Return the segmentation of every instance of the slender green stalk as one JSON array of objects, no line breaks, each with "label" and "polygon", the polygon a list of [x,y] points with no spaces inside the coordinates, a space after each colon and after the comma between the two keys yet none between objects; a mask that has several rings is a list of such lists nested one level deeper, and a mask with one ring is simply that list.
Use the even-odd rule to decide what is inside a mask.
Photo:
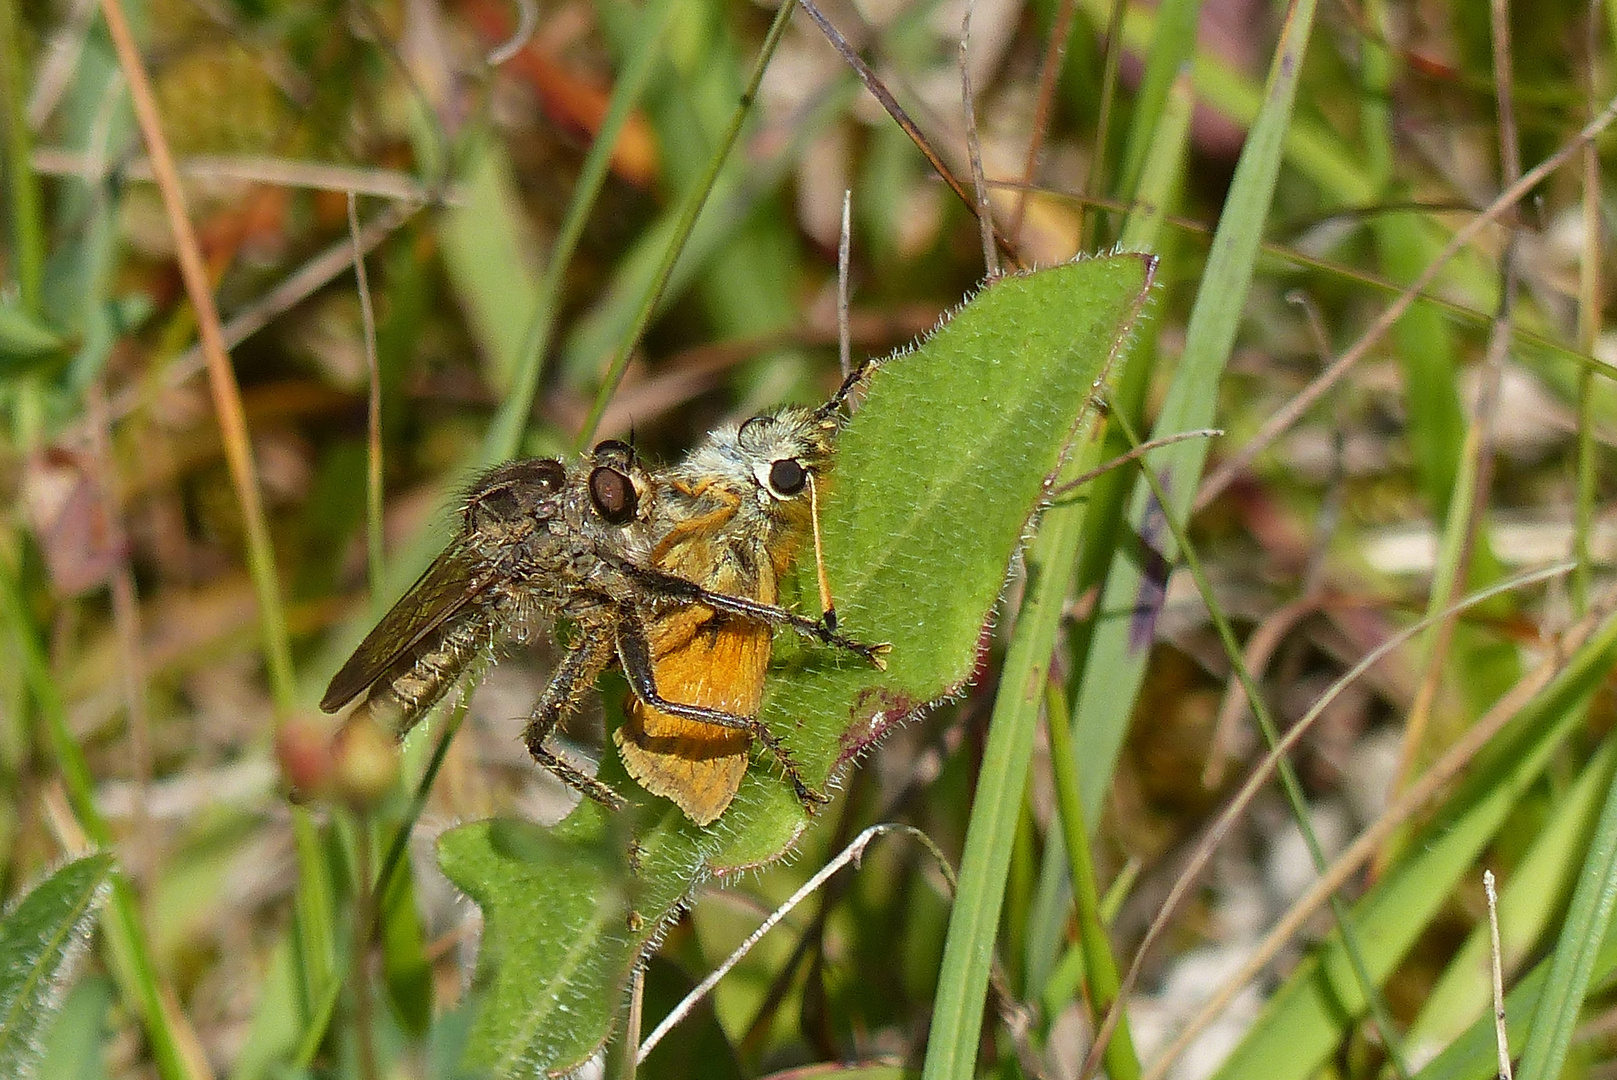
[{"label": "slender green stalk", "polygon": [[321,832],[309,813],[296,806],[292,821],[294,850],[300,871],[294,896],[293,927],[297,941],[299,959],[298,978],[308,1031],[319,1029],[323,1038],[324,1026],[312,1004],[340,988],[342,980],[337,971],[337,916],[332,883],[328,872]]},{"label": "slender green stalk", "polygon": [[362,316],[363,336],[369,381],[368,393],[366,495],[367,567],[372,605],[378,607],[384,603],[383,494],[381,411],[381,381],[377,351],[376,324],[363,251],[360,238],[356,195],[350,190],[347,201],[347,214],[354,254],[354,266]]},{"label": "slender green stalk", "polygon": [[1610,788],[1562,929],[1544,990],[1538,1004],[1516,1076],[1521,1080],[1552,1080],[1560,1074],[1600,948],[1605,937],[1617,895],[1617,780]]},{"label": "slender green stalk", "polygon": [[[1082,530],[1087,506],[1076,502],[1054,507],[1044,517],[1026,560],[1030,589],[1018,613],[1016,630],[1003,668],[963,852],[958,890],[948,927],[922,1080],[963,1080],[973,1075],[991,964],[1017,824],[1025,794],[1033,742],[1063,608],[1074,570],[1074,555]],[[1070,465],[1062,475],[1076,475],[1081,469]]]},{"label": "slender green stalk", "polygon": [[[1113,0],[1107,24],[1103,59],[1101,91],[1096,132],[1089,170],[1084,193],[1103,194],[1108,190],[1107,178],[1108,166],[1111,161],[1112,125],[1115,119],[1117,83],[1123,46],[1121,30],[1126,0]],[[1100,216],[1088,216],[1080,222],[1085,238],[1083,250],[1094,250],[1100,246]]]},{"label": "slender green stalk", "polygon": [[[1123,224],[1121,246],[1126,250],[1163,250],[1162,224],[1181,181],[1194,99],[1188,72],[1182,72],[1169,89],[1154,126],[1149,156],[1140,172],[1133,208]],[[1078,557],[1074,589],[1083,591],[1103,585],[1120,542],[1127,503],[1134,480],[1132,470],[1118,469],[1097,478],[1087,491],[1089,509]],[[1065,924],[1068,910],[1066,848],[1054,834],[1047,839],[1040,882],[1030,923],[1027,962],[1031,983],[1051,989],[1052,960],[1065,937]],[[1107,403],[1112,411],[1122,410],[1141,423],[1156,361],[1155,337],[1158,324],[1153,310],[1148,310],[1135,331],[1136,339]],[[1080,663],[1096,630],[1096,620],[1085,620],[1070,627],[1067,648],[1074,661],[1072,685],[1080,686],[1084,675]],[[1110,462],[1129,451],[1128,443],[1116,429],[1108,427],[1096,458]],[[1126,726],[1131,713],[1121,709],[1114,718],[1119,726]]]},{"label": "slender green stalk", "polygon": [[644,999],[644,967],[638,965],[631,973],[629,979],[628,1000],[624,1025],[623,1037],[610,1040],[605,1048],[603,1074],[615,1080],[635,1080],[639,1062]]},{"label": "slender green stalk", "polygon": [[[1218,386],[1235,342],[1279,168],[1315,9],[1315,0],[1296,0],[1274,55],[1264,106],[1247,139],[1218,226],[1190,318],[1180,364],[1153,431],[1154,437],[1212,426]],[[1101,613],[1084,663],[1085,675],[1075,701],[1075,739],[1087,749],[1081,771],[1086,815],[1094,817],[1110,780],[1150,653],[1140,640],[1139,617],[1107,618],[1106,613],[1135,611],[1146,582],[1140,564],[1120,549],[1109,571],[1099,607]],[[1203,440],[1193,440],[1170,447],[1153,457],[1164,467],[1164,485],[1172,498],[1161,506],[1171,518],[1183,520],[1195,495],[1208,449]],[[1157,530],[1158,505],[1147,487],[1136,484],[1127,513],[1128,530],[1138,532]],[[1175,552],[1166,543],[1161,554],[1171,560]]]},{"label": "slender green stalk", "polygon": [[371,814],[363,809],[358,815],[355,832],[355,895],[353,903],[354,937],[352,944],[353,959],[349,970],[354,998],[354,1033],[358,1062],[357,1069],[360,1080],[380,1080],[378,1063],[369,958],[373,939],[373,926],[379,907],[379,894],[371,882],[376,832]]},{"label": "slender green stalk", "polygon": [[[372,915],[367,924],[366,939],[378,933],[383,905],[380,900],[388,895],[394,875],[403,863],[413,826],[419,819],[448,749],[464,720],[470,701],[469,692],[451,709],[408,808],[395,830],[377,871],[372,893],[378,900],[372,907]],[[347,972],[337,973],[333,964],[320,982],[308,980],[323,988],[318,1000],[309,1004],[309,1021],[293,1060],[298,1067],[307,1068],[312,1064],[324,1040],[339,1003]]]},{"label": "slender green stalk", "polygon": [[607,110],[583,166],[550,254],[510,388],[484,438],[481,459],[485,468],[516,455],[538,388],[543,381],[544,363],[553,339],[561,295],[572,259],[609,170],[612,156],[623,128],[644,91],[661,53],[655,46],[666,30],[679,0],[650,0],[638,17],[640,32],[629,50],[627,62],[617,75]]},{"label": "slender green stalk", "polygon": [[[1592,371],[1583,367],[1578,373],[1576,394],[1577,424],[1574,542],[1575,567],[1571,581],[1571,597],[1575,613],[1587,612],[1592,566],[1589,544],[1594,522],[1596,495],[1596,414]],[[1583,173],[1582,211],[1583,247],[1579,276],[1577,338],[1579,349],[1592,352],[1601,330],[1601,259],[1603,230],[1601,214],[1601,173],[1598,149],[1591,143],[1582,149]],[[1599,107],[1595,74],[1598,50],[1597,23],[1590,19],[1587,65],[1587,114],[1594,115]]]},{"label": "slender green stalk", "polygon": [[1602,5],[1604,9],[1606,18],[1606,30],[1612,43],[1617,44],[1617,0],[1606,0]]},{"label": "slender green stalk", "polygon": [[[1158,128],[1176,83],[1189,81],[1189,65],[1195,54],[1197,24],[1201,0],[1166,0],[1155,11],[1154,30],[1139,90],[1132,103],[1132,119],[1123,154],[1123,164],[1116,190],[1122,194],[1135,193],[1147,187],[1144,177],[1148,159],[1159,154]],[[1126,43],[1120,35],[1119,48]]]},{"label": "slender green stalk", "polygon": [[1024,797],[1013,834],[1010,863],[1007,870],[1006,889],[1001,928],[1002,956],[1001,966],[1008,991],[1026,997],[1032,993],[1024,960],[1026,954],[1028,922],[1037,872],[1037,837],[1030,797]]},{"label": "slender green stalk", "polygon": [[[1170,531],[1187,568],[1193,578],[1268,747],[1272,752],[1280,744],[1280,737],[1261,691],[1244,663],[1241,647],[1217,600],[1200,560],[1181,524],[1171,513],[1163,513],[1160,518]],[[1405,1080],[1409,1075],[1397,1030],[1366,962],[1345,903],[1333,891],[1329,903],[1351,967],[1370,1010],[1395,1074]],[[1280,757],[1275,768],[1284,793],[1317,872],[1324,876],[1329,866],[1313,828],[1303,789],[1288,758]],[[1166,506],[1169,494],[1149,464],[1142,462],[1141,471],[1159,505]],[[1117,422],[1132,443],[1139,442],[1126,417],[1120,415]]]},{"label": "slender green stalk", "polygon": [[[1089,989],[1088,1000],[1091,1022],[1097,1029],[1119,994],[1120,978],[1100,911],[1100,904],[1078,778],[1077,754],[1069,726],[1066,696],[1059,682],[1051,681],[1047,688],[1046,725],[1050,741],[1050,755],[1061,831],[1070,865],[1080,945]],[[1125,1009],[1105,1050],[1104,1060],[1110,1080],[1139,1080],[1140,1068]]]},{"label": "slender green stalk", "polygon": [[402,863],[414,824],[419,818],[437,775],[447,755],[448,747],[462,725],[470,703],[470,693],[463,695],[450,711],[403,820],[396,829],[379,868],[375,889],[377,896],[386,896],[391,884],[393,875]]},{"label": "slender green stalk", "polygon": [[1396,66],[1388,43],[1393,29],[1389,20],[1386,0],[1367,0],[1360,11],[1369,31],[1360,42],[1360,75],[1363,86],[1359,104],[1360,128],[1365,147],[1365,172],[1378,188],[1385,190],[1393,175],[1392,112],[1392,92]]},{"label": "slender green stalk", "polygon": [[748,82],[703,174],[687,193],[674,229],[656,273],[644,295],[636,315],[609,365],[589,414],[575,441],[574,448],[579,451],[589,443],[627,367],[633,351],[648,327],[681,252],[738,137],[768,65],[797,5],[795,0],[783,1],[766,35]]},{"label": "slender green stalk", "polygon": [[39,186],[31,161],[32,138],[24,110],[25,87],[22,30],[19,22],[20,4],[8,0],[0,5],[0,128],[4,128],[4,176],[9,194],[10,264],[17,283],[23,310],[37,320],[44,314],[44,282],[45,242]]},{"label": "slender green stalk", "polygon": [[[0,160],[0,178],[9,193],[9,265],[17,284],[22,311],[36,321],[43,320],[46,243],[38,181],[31,162],[32,139],[24,111],[23,31],[19,24],[20,4],[7,0],[0,0],[0,127],[4,132],[3,156]],[[28,453],[38,448],[46,438],[45,396],[42,381],[37,374],[25,374],[13,381],[12,437],[15,446]]]},{"label": "slender green stalk", "polygon": [[[1448,322],[1430,306],[1413,307],[1392,327],[1396,355],[1403,370],[1409,439],[1416,475],[1433,513],[1441,516],[1448,508],[1465,431],[1465,419],[1458,395],[1454,336]],[[1396,71],[1392,53],[1385,44],[1392,31],[1386,0],[1368,0],[1363,13],[1373,32],[1366,37],[1360,63],[1364,88],[1360,110],[1368,176],[1374,184],[1375,199],[1391,203],[1405,194],[1395,185],[1391,102]],[[1405,213],[1377,215],[1369,224],[1383,272],[1392,282],[1406,286],[1424,270],[1431,253],[1423,230],[1430,216]]]}]

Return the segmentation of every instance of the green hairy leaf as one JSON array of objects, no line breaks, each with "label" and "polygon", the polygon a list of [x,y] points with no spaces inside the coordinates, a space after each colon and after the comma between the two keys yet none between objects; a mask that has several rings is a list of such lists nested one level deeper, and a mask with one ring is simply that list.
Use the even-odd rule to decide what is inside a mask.
[{"label": "green hairy leaf", "polygon": [[[1098,383],[1120,351],[1149,290],[1154,259],[1121,253],[1000,280],[986,287],[915,350],[890,358],[870,376],[867,396],[840,436],[837,466],[822,514],[826,560],[843,631],[859,640],[892,643],[885,672],[828,649],[796,645],[781,634],[761,716],[789,745],[810,784],[823,787],[894,725],[963,688],[976,665],[985,628],[1051,477],[1086,418]],[[445,873],[483,907],[486,919],[480,981],[487,989],[468,1051],[468,1064],[504,1076],[571,1070],[596,1051],[612,1031],[630,970],[701,880],[776,860],[788,851],[810,820],[767,756],[757,755],[734,804],[707,829],[690,824],[677,809],[636,789],[609,759],[601,775],[640,805],[614,817],[587,800],[555,829],[508,821],[481,822],[445,834],[438,853]]]},{"label": "green hairy leaf", "polygon": [[108,890],[103,885],[112,867],[112,855],[100,853],[69,862],[30,891],[0,921],[0,1076],[17,1080],[32,1076],[43,1050],[43,1036],[60,1008],[71,961],[87,940],[97,911]]}]

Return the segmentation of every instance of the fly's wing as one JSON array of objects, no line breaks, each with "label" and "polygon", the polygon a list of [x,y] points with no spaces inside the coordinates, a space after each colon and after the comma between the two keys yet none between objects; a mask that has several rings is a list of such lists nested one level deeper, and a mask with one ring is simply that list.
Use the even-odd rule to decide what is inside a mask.
[{"label": "fly's wing", "polygon": [[[669,798],[696,824],[705,825],[719,817],[735,796],[748,766],[751,738],[748,732],[668,715],[632,698],[624,723],[613,735],[628,774],[652,794]],[[771,650],[770,628],[741,619],[715,615],[709,608],[693,605],[664,616],[649,628],[653,654],[653,669],[658,691],[667,700],[717,709],[744,717],[757,716]]]},{"label": "fly's wing", "polygon": [[456,541],[434,561],[422,576],[386,614],[334,676],[319,704],[323,711],[333,713],[370,688],[391,667],[491,585],[497,575],[471,553],[463,541]]}]

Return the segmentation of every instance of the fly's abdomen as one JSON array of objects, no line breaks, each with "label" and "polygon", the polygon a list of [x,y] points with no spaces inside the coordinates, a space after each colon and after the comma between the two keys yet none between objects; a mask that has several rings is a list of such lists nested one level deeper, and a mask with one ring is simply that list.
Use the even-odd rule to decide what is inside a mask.
[{"label": "fly's abdomen", "polygon": [[364,706],[381,722],[402,736],[429,710],[441,700],[467,670],[489,654],[497,636],[498,621],[489,611],[476,610],[467,612],[429,636],[397,661],[372,688]]}]

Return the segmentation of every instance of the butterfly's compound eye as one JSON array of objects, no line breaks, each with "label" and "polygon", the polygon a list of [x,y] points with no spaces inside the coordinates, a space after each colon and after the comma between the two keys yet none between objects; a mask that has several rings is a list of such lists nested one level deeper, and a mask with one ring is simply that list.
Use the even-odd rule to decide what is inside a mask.
[{"label": "butterfly's compound eye", "polygon": [[589,478],[589,492],[595,508],[608,523],[616,525],[627,524],[635,518],[638,507],[638,498],[631,480],[626,474],[602,465],[593,470]]},{"label": "butterfly's compound eye", "polygon": [[806,480],[806,472],[796,459],[787,458],[774,461],[771,465],[768,476],[769,484],[774,493],[779,496],[794,496],[803,490]]}]

